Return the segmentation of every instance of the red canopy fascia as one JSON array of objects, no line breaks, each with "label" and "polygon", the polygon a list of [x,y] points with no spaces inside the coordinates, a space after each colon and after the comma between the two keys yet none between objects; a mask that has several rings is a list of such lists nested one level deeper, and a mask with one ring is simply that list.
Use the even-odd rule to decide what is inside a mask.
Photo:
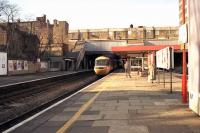
[{"label": "red canopy fascia", "polygon": [[181,48],[181,46],[179,45],[160,45],[146,46],[140,46],[136,45],[138,46],[118,46],[112,47],[112,51],[115,52],[132,52],[147,51],[157,51],[167,47],[171,47],[175,50],[180,50]]}]

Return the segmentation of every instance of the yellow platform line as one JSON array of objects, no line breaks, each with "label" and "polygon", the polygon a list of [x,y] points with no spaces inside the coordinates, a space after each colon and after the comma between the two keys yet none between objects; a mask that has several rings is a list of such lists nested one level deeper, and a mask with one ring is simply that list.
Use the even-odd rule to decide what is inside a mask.
[{"label": "yellow platform line", "polygon": [[67,131],[71,126],[73,123],[77,121],[77,120],[84,111],[88,109],[88,108],[95,100],[101,93],[103,91],[99,91],[99,92],[95,94],[96,95],[92,97],[88,102],[81,106],[81,108],[72,116],[70,120],[65,123],[56,133],[63,133]]}]

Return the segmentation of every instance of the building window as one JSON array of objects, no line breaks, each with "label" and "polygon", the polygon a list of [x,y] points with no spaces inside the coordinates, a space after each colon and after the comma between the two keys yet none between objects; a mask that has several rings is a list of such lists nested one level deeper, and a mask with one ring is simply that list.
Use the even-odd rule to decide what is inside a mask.
[{"label": "building window", "polygon": [[160,33],[158,29],[155,33],[155,35],[160,35]]}]

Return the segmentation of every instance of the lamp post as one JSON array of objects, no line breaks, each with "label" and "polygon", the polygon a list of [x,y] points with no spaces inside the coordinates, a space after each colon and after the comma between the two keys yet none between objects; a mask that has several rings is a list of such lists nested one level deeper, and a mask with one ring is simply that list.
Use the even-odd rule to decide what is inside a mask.
[{"label": "lamp post", "polygon": [[[182,51],[183,55],[182,53],[182,101],[183,103],[187,103],[187,79],[186,72],[187,68],[186,57],[186,52],[185,43]],[[182,0],[182,19],[184,25],[185,23],[185,0]]]}]

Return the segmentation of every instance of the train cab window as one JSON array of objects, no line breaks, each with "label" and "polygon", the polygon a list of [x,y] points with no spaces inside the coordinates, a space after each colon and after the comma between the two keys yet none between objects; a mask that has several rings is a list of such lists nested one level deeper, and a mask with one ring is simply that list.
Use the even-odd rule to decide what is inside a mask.
[{"label": "train cab window", "polygon": [[95,65],[98,66],[105,66],[109,65],[109,64],[108,60],[96,60]]}]

